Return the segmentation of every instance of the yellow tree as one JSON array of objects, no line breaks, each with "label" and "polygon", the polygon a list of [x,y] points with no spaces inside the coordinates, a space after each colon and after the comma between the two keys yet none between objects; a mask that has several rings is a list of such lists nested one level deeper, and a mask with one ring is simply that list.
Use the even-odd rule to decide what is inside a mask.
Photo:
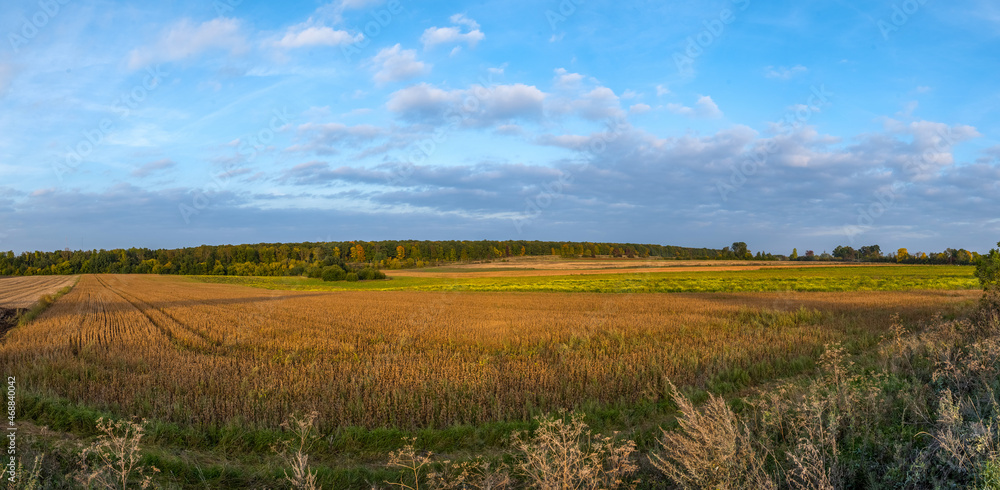
[{"label": "yellow tree", "polygon": [[406,248],[401,245],[396,247],[396,258],[402,261],[405,257],[405,249]]},{"label": "yellow tree", "polygon": [[897,263],[901,263],[909,259],[910,257],[907,249],[905,248],[899,248],[897,252]]}]

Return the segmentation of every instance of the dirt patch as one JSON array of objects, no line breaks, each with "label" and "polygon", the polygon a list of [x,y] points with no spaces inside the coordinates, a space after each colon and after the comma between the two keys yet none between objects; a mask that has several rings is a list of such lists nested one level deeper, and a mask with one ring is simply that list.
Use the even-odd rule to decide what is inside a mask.
[{"label": "dirt patch", "polygon": [[6,335],[7,331],[8,331],[17,325],[18,320],[21,314],[26,311],[26,309],[20,308],[0,308],[0,338]]}]

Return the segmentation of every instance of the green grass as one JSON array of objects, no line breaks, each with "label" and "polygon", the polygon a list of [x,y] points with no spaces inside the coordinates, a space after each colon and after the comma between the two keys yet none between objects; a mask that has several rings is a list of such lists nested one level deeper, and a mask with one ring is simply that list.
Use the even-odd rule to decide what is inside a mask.
[{"label": "green grass", "polygon": [[190,276],[195,280],[214,283],[235,284],[268,289],[316,291],[369,290],[451,291],[456,290],[484,292],[592,292],[615,293],[692,292],[844,291],[886,291],[979,289],[973,267],[957,266],[868,266],[854,267],[789,268],[736,271],[666,272],[549,276],[464,278],[402,277],[384,281],[328,282],[300,277]]}]

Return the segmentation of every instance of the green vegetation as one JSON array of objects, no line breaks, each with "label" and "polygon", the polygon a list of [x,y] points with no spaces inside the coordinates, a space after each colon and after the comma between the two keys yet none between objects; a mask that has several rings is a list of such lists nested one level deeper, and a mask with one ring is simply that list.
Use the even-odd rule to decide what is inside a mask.
[{"label": "green vegetation", "polygon": [[392,280],[333,284],[299,277],[262,277],[194,276],[197,281],[241,285],[269,289],[314,291],[361,290],[463,291],[494,292],[512,291],[523,292],[614,292],[637,293],[672,292],[861,291],[879,291],[976,289],[977,281],[972,268],[959,266],[867,266],[853,267],[783,268],[737,271],[660,272],[640,273],[518,277],[474,277],[458,279],[427,277],[399,277]]},{"label": "green vegetation", "polygon": [[[358,241],[334,242],[274,243],[188,247],[180,249],[156,249],[138,248],[82,251],[26,252],[17,255],[12,251],[0,252],[0,275],[66,275],[86,273],[210,275],[237,276],[305,276],[319,278],[327,267],[338,265],[348,273],[366,267],[392,270],[523,257],[553,256],[564,258],[644,258],[676,260],[743,260],[776,261],[790,258],[760,251],[754,254],[745,242],[735,242],[720,249],[692,248],[653,244],[520,241],[403,241],[387,240],[370,242]],[[819,255],[810,250],[800,257],[795,250],[793,259],[802,261],[887,262],[927,265],[935,264],[968,265],[976,263],[981,256],[975,252],[949,248],[940,253],[910,253],[903,247],[895,254],[883,254],[878,244],[855,249],[839,245],[832,255],[825,252]]]},{"label": "green vegetation", "polygon": [[[996,249],[992,249],[988,255],[982,257],[977,264],[975,275],[979,281],[984,290],[994,289],[1000,286],[1000,250]],[[997,245],[1000,246],[1000,241]]]}]

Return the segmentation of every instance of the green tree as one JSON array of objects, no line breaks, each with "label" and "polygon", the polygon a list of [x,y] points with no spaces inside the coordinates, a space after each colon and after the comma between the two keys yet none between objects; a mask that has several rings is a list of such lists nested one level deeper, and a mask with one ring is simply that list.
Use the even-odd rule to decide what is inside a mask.
[{"label": "green tree", "polygon": [[793,260],[797,260],[799,257],[797,250],[797,248],[793,248],[793,250],[790,256],[790,259]]},{"label": "green tree", "polygon": [[732,245],[732,252],[736,259],[741,260],[746,260],[748,257],[748,253],[752,259],[752,255],[748,248],[747,244],[744,242],[734,242]]},{"label": "green tree", "polygon": [[[977,264],[975,275],[979,281],[984,290],[993,289],[997,288],[1000,283],[1000,250],[996,249],[992,249],[987,255],[981,256]],[[997,243],[998,247],[1000,247],[1000,242]]]}]

